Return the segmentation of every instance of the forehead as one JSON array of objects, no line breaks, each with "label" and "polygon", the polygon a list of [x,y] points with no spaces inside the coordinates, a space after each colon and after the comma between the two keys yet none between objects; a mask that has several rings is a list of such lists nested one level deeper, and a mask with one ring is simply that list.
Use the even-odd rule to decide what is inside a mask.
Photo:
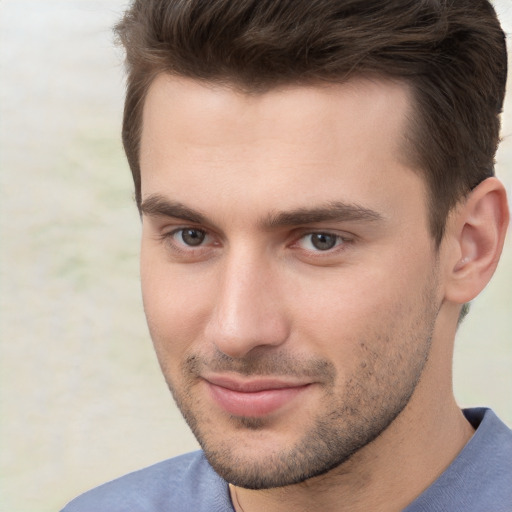
[{"label": "forehead", "polygon": [[[234,87],[159,74],[150,86],[145,103],[143,119],[143,133],[154,128],[162,133],[166,132],[174,137],[187,137],[191,135],[200,143],[216,142],[217,135],[225,143],[225,136],[230,129],[238,143],[245,134],[253,144],[259,136],[268,132],[268,123],[274,123],[276,129],[287,128],[280,133],[292,139],[304,135],[304,128],[308,131],[307,136],[314,139],[313,127],[320,128],[322,132],[350,126],[350,130],[345,129],[344,138],[357,137],[364,130],[383,124],[387,127],[386,132],[397,135],[397,143],[404,128],[405,117],[410,107],[410,89],[408,84],[387,79],[357,77],[343,83],[327,83],[307,85],[292,85],[277,87],[261,93],[246,93]],[[174,132],[170,123],[161,123],[168,114],[179,123]],[[333,118],[337,118],[339,126],[334,126]]]},{"label": "forehead", "polygon": [[411,96],[407,85],[386,80],[354,79],[342,84],[291,86],[273,89],[262,94],[248,94],[226,87],[161,74],[150,87],[144,108],[141,147],[142,198],[158,193],[188,204],[201,200],[202,204],[217,210],[227,207],[237,199],[239,203],[261,207],[261,216],[273,201],[283,208],[299,208],[310,202],[343,200],[350,203],[380,199],[372,192],[381,189],[380,200],[385,202],[387,189],[406,194],[410,187],[418,189],[418,176],[408,167],[403,149]]}]

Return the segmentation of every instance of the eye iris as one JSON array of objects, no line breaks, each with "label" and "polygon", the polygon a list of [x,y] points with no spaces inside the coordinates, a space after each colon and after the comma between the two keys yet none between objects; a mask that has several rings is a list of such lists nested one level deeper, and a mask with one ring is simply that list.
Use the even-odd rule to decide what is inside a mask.
[{"label": "eye iris", "polygon": [[335,236],[323,233],[316,233],[311,235],[311,242],[314,247],[319,250],[324,250],[322,251],[328,250],[332,248],[336,245],[336,238]]},{"label": "eye iris", "polygon": [[184,229],[181,234],[181,238],[186,245],[193,246],[198,246],[203,242],[205,238],[205,234],[203,231],[196,229]]}]

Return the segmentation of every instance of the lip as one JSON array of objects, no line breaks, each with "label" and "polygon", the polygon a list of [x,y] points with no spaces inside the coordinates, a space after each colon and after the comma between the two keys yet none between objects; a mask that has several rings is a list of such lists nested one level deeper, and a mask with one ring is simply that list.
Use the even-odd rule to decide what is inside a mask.
[{"label": "lip", "polygon": [[289,382],[284,380],[263,378],[247,380],[243,380],[225,376],[212,376],[204,379],[208,386],[210,394],[214,402],[222,409],[233,416],[244,417],[262,417],[274,413],[296,399],[310,387],[311,383],[305,383]]}]

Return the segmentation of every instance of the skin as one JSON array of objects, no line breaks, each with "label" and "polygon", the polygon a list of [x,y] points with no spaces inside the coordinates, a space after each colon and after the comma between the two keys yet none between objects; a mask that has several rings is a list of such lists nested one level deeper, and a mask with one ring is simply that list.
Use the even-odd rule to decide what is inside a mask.
[{"label": "skin", "polygon": [[[473,433],[453,399],[451,384],[451,356],[460,305],[477,293],[492,273],[495,257],[470,290],[461,276],[473,260],[481,259],[479,232],[466,222],[471,200],[450,217],[442,246],[437,250],[429,229],[424,178],[404,159],[403,135],[411,108],[410,92],[404,84],[360,79],[337,85],[290,86],[251,96],[232,89],[163,75],[153,82],[145,103],[141,148],[143,219],[141,274],[145,311],[159,361],[172,394],[215,469],[230,483],[236,509],[246,512],[265,510],[399,510],[413,500],[446,468]],[[226,410],[221,399],[226,388],[287,387],[290,391],[276,409],[248,394],[254,415],[237,402],[241,394],[228,388],[228,401],[236,410]],[[504,193],[493,180],[476,198],[498,196],[502,210]],[[494,221],[492,205],[486,209]]]}]

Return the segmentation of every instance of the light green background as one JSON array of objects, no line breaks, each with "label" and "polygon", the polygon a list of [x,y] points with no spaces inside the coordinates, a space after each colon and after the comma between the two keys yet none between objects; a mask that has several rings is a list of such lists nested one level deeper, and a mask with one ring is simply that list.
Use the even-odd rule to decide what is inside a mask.
[{"label": "light green background", "polygon": [[[139,220],[133,203],[131,178],[122,153],[119,134],[123,93],[122,54],[113,47],[110,28],[126,3],[116,0],[4,0],[0,5],[0,99],[1,103],[0,204],[0,512],[53,512],[80,491],[134,469],[194,448],[195,442],[177,412],[159,372],[146,329],[139,296],[138,259]],[[512,289],[512,247],[509,239],[500,269],[490,286],[474,304],[456,342],[455,371],[456,394],[462,405],[483,404],[491,406],[512,426],[512,345],[511,341]],[[509,101],[504,120],[504,141],[498,157],[498,172],[512,194],[512,105]],[[505,0],[496,3],[507,31],[512,30],[512,2]]]}]

